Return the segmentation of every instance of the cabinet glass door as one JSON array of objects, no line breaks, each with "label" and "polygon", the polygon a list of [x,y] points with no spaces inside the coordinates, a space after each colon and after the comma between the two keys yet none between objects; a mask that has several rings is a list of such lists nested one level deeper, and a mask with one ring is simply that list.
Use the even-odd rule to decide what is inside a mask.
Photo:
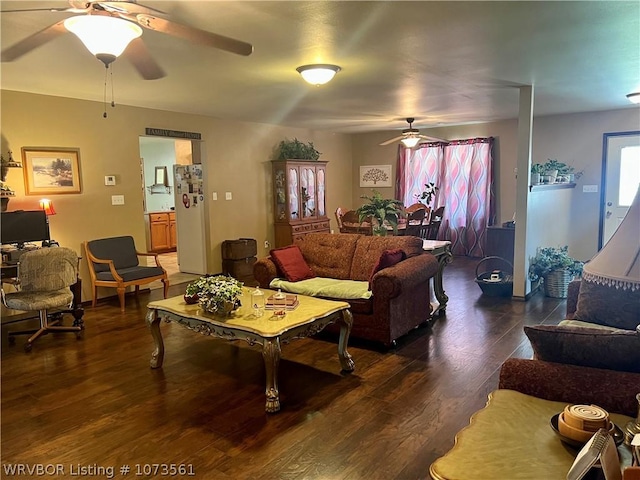
[{"label": "cabinet glass door", "polygon": [[318,216],[326,216],[325,197],[325,170],[322,168],[318,168],[317,173],[317,212]]},{"label": "cabinet glass door", "polygon": [[303,210],[302,208],[303,217],[307,218],[316,216],[316,192],[315,167],[301,167],[301,195]]},{"label": "cabinet glass door", "polygon": [[286,209],[287,205],[286,200],[286,191],[285,172],[284,168],[279,168],[275,170],[275,187],[276,216],[276,221],[287,221],[286,213]]},{"label": "cabinet glass door", "polygon": [[296,220],[300,219],[299,204],[299,194],[298,190],[299,186],[298,172],[297,168],[293,167],[289,167],[288,171],[289,207],[290,216],[290,220]]}]

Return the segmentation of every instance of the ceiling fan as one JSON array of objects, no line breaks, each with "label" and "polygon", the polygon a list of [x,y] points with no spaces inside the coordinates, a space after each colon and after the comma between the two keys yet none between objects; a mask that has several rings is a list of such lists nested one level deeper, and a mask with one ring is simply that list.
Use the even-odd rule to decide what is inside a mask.
[{"label": "ceiling fan", "polygon": [[[50,41],[69,31],[75,33],[93,54],[107,66],[123,52],[144,79],[149,80],[162,78],[167,74],[153,58],[141,38],[142,27],[175,36],[197,44],[212,47],[240,55],[249,56],[253,51],[253,46],[245,42],[172,21],[160,16],[165,15],[162,11],[138,4],[136,0],[102,1],[68,0],[70,7],[62,8],[43,8],[7,10],[0,13],[8,13],[42,11],[69,13],[78,14],[63,20],[59,21],[3,50],[0,54],[1,62],[11,62]],[[111,29],[115,27],[122,30],[128,37],[119,53],[99,51],[106,48],[88,44],[92,41],[83,37],[84,33],[95,34],[101,27],[109,30],[93,39],[112,41],[115,35]],[[110,44],[108,48],[119,49]]]},{"label": "ceiling fan", "polygon": [[389,145],[399,140],[408,148],[414,148],[423,140],[434,142],[448,142],[446,140],[430,136],[422,135],[418,129],[412,127],[412,123],[416,120],[413,118],[407,118],[406,120],[409,124],[409,128],[402,130],[402,135],[393,138],[379,144],[381,146]]}]

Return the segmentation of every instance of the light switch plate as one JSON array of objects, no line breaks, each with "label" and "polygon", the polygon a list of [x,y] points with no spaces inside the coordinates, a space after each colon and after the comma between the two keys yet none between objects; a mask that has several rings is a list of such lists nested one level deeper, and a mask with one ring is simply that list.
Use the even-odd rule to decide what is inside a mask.
[{"label": "light switch plate", "polygon": [[583,193],[597,193],[598,191],[598,185],[583,185]]},{"label": "light switch plate", "polygon": [[116,179],[114,175],[108,175],[104,177],[104,181],[106,186],[112,186],[116,185]]},{"label": "light switch plate", "polygon": [[214,201],[218,200],[218,197],[217,192],[212,192],[212,200]]},{"label": "light switch plate", "polygon": [[225,200],[232,200],[232,192],[225,192]]},{"label": "light switch plate", "polygon": [[111,197],[112,205],[123,205],[125,204],[124,195],[112,195]]}]

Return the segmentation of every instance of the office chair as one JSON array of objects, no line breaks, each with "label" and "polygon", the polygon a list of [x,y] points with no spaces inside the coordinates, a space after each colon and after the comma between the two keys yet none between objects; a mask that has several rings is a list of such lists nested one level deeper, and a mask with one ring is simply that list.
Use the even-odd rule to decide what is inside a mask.
[{"label": "office chair", "polygon": [[60,247],[38,249],[26,252],[21,256],[18,266],[18,291],[6,293],[2,289],[2,302],[7,308],[24,311],[38,311],[40,326],[38,330],[20,331],[12,331],[8,333],[10,342],[14,342],[13,335],[31,334],[24,347],[27,352],[31,351],[33,342],[41,336],[53,332],[74,332],[79,339],[84,328],[82,318],[76,318],[71,326],[65,326],[59,325],[62,319],[62,314],[56,315],[49,319],[50,309],[67,308],[73,303],[73,295],[70,288],[77,281],[78,271],[78,256],[72,249]]}]

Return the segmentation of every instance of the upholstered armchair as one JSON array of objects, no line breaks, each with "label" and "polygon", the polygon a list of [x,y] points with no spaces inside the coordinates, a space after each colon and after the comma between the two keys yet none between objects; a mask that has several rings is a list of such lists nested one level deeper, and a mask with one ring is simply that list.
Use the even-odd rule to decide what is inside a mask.
[{"label": "upholstered armchair", "polygon": [[[164,298],[167,297],[169,285],[168,275],[158,260],[158,255],[154,253],[145,253],[137,251],[132,236],[121,236],[88,241],[84,242],[84,248],[87,256],[92,289],[92,306],[95,307],[97,302],[97,287],[104,287],[116,288],[119,300],[121,312],[125,312],[125,292],[127,287],[134,286],[136,295],[139,291],[139,287],[157,280],[162,280],[164,287]],[[139,261],[139,256],[148,257],[153,257],[155,261],[155,266],[140,266]]]}]

